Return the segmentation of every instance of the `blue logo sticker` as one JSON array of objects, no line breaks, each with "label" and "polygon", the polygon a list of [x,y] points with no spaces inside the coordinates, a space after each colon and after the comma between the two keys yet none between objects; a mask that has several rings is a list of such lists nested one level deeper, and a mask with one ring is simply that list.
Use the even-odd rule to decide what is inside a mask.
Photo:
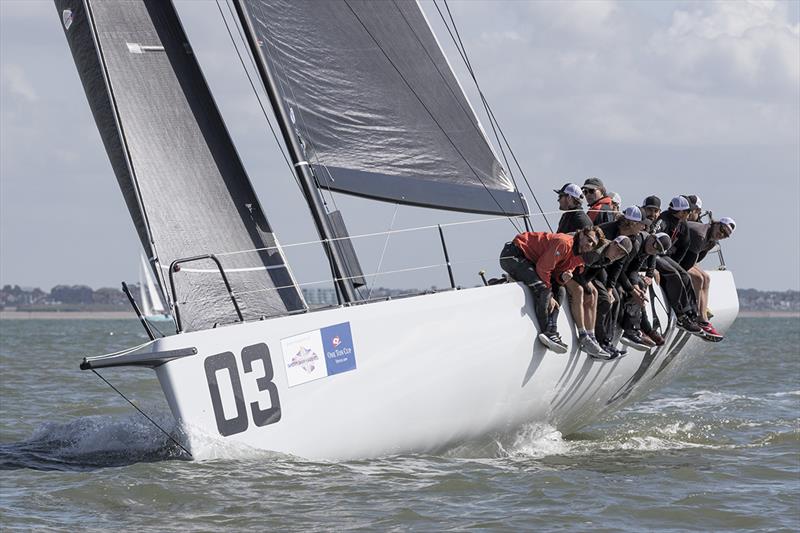
[{"label": "blue logo sticker", "polygon": [[349,322],[345,322],[320,329],[327,368],[328,376],[356,369],[356,361],[351,331]]}]

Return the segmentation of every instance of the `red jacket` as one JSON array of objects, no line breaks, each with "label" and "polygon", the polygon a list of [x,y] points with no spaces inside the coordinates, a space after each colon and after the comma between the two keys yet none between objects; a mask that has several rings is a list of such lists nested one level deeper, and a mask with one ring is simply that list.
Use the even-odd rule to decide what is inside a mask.
[{"label": "red jacket", "polygon": [[[612,199],[608,196],[604,196],[590,206],[590,208],[587,213],[591,221],[595,223],[596,220],[601,211],[612,211]],[[607,220],[601,220],[599,223],[607,222]]]},{"label": "red jacket", "polygon": [[557,282],[561,282],[561,273],[570,272],[585,265],[583,259],[579,256],[573,255],[573,237],[565,234],[542,232],[525,232],[516,236],[513,242],[535,266],[538,276],[547,287],[551,288],[551,277],[555,275]]}]

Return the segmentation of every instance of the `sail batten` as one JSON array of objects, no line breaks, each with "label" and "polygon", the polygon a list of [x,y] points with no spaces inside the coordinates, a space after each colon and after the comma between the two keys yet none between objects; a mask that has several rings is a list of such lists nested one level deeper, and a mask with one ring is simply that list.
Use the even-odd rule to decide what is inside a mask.
[{"label": "sail batten", "polygon": [[[208,254],[267,248],[259,252],[224,256],[220,259],[245,320],[283,314],[305,307],[288,269],[285,262],[190,46],[171,2],[158,0],[132,0],[122,3],[93,0],[54,0],[62,18],[71,22],[63,26],[90,104],[113,167],[145,250],[159,258],[158,275],[175,260]],[[238,316],[215,263],[208,259],[185,264],[187,270],[172,272],[185,330],[197,330],[237,321]]]},{"label": "sail batten", "polygon": [[493,151],[478,120],[418,4],[413,0],[370,1],[360,0],[330,0],[322,2],[279,0],[236,0],[245,7],[251,30],[260,44],[258,53],[274,74],[283,103],[290,111],[292,127],[322,188],[391,202],[481,213],[514,215],[527,213],[525,203]]}]

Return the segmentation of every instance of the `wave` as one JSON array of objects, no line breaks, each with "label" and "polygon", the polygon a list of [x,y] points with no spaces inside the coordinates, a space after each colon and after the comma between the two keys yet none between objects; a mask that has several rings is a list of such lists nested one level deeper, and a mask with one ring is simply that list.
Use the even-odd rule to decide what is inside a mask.
[{"label": "wave", "polygon": [[607,433],[595,434],[580,434],[566,438],[555,427],[544,424],[528,424],[513,432],[487,439],[465,443],[447,450],[445,456],[455,458],[479,459],[483,458],[536,459],[558,456],[572,457],[621,451],[635,451],[646,452],[695,448],[719,449],[728,446],[714,441],[707,434],[707,428],[698,428],[693,421],[677,421],[659,425],[648,425],[644,427],[621,426]]},{"label": "wave", "polygon": [[658,414],[673,411],[683,412],[688,411],[699,411],[740,401],[755,402],[763,402],[762,398],[724,392],[701,390],[693,393],[686,397],[677,397],[663,398],[641,402],[625,409],[622,413]]},{"label": "wave", "polygon": [[[23,441],[0,445],[0,469],[30,468],[37,469],[82,470],[114,466],[122,466],[137,463],[186,458],[186,454],[173,442],[149,421],[134,413],[123,416],[102,415],[81,417],[65,423],[48,422],[38,427],[29,438]],[[178,432],[170,413],[158,413],[153,417],[159,425],[170,433]]]}]

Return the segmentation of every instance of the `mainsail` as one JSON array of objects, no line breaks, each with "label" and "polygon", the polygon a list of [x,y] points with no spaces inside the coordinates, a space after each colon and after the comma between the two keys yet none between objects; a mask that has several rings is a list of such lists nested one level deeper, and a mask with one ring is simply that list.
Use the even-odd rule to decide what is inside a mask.
[{"label": "mainsail", "polygon": [[492,150],[479,123],[416,1],[410,0],[329,0],[316,2],[300,0],[236,0],[245,20],[245,30],[252,33],[259,45],[258,58],[276,77],[278,90],[291,119],[293,129],[321,188],[397,203],[492,214],[526,214],[526,205]]},{"label": "mainsail", "polygon": [[[78,71],[107,151],[140,238],[147,254],[157,258],[156,264],[163,284],[169,273],[165,269],[175,260],[212,253],[218,255],[245,320],[282,314],[305,306],[246,174],[171,2],[159,0],[133,0],[122,2],[91,0],[55,0]],[[173,273],[180,313],[185,330],[202,329],[239,320],[216,264],[208,259],[183,264],[181,270]],[[233,253],[256,248],[259,252]]]}]

